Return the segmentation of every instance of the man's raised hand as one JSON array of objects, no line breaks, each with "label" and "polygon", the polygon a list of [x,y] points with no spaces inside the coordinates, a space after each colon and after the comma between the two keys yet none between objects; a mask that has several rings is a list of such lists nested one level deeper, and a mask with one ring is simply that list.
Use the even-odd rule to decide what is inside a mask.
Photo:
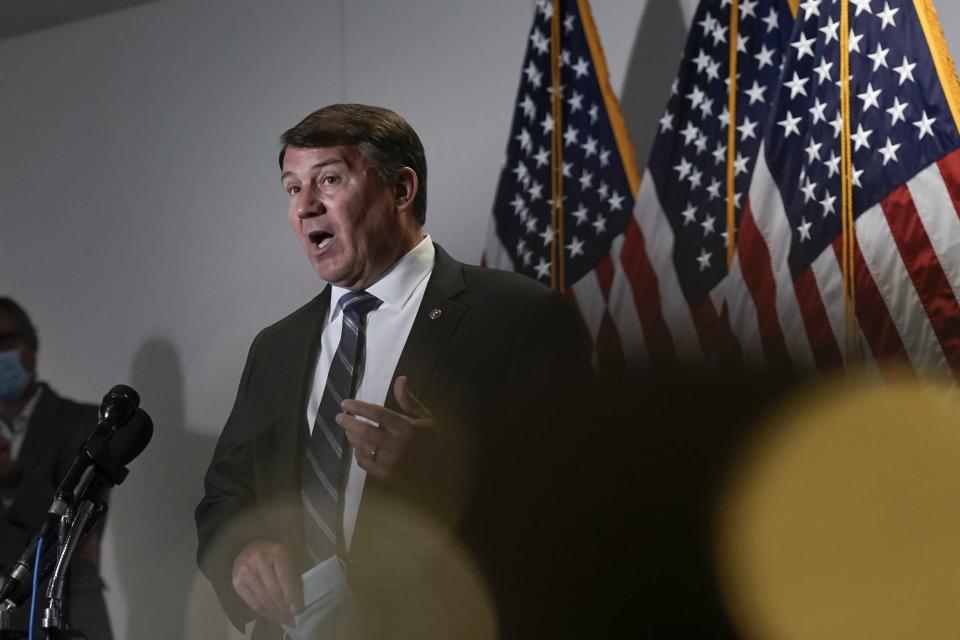
[{"label": "man's raised hand", "polygon": [[432,435],[435,429],[433,414],[410,390],[406,376],[399,376],[395,381],[393,393],[403,413],[397,412],[378,405],[356,400],[345,400],[341,406],[344,412],[337,415],[336,419],[339,425],[344,428],[348,440],[354,449],[358,465],[379,480],[389,480],[401,465],[405,453],[422,435]]}]

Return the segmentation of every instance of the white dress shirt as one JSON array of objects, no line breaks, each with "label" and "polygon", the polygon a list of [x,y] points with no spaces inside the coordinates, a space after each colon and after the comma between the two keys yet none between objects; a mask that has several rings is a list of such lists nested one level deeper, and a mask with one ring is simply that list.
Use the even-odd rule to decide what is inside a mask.
[{"label": "white dress shirt", "polygon": [[[379,307],[367,314],[365,360],[355,399],[383,406],[391,390],[390,385],[402,351],[413,324],[433,269],[435,249],[428,235],[419,244],[404,256],[375,283],[365,290],[383,301]],[[307,407],[307,423],[312,431],[330,367],[340,339],[342,328],[342,315],[338,301],[349,290],[332,285],[330,303],[321,336],[321,347],[315,370],[313,384]],[[346,545],[348,549],[352,538],[367,471],[359,467],[355,456],[351,454],[351,463],[344,493],[343,525]]]}]

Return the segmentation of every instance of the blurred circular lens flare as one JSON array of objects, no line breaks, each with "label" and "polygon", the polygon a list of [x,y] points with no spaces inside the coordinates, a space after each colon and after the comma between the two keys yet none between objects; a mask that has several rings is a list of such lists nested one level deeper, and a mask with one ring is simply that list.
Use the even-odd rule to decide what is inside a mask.
[{"label": "blurred circular lens flare", "polygon": [[742,452],[718,505],[717,522],[718,569],[726,603],[743,637],[784,640],[848,638],[955,638],[960,636],[960,619],[956,614],[960,596],[960,403],[955,386],[907,381],[856,380],[849,377],[829,379],[798,394],[768,418]]}]

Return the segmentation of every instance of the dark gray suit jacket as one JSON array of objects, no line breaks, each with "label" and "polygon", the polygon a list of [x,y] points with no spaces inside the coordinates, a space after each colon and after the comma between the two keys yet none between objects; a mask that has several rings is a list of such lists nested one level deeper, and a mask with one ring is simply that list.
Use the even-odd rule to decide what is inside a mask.
[{"label": "dark gray suit jacket", "polygon": [[[98,409],[95,405],[80,404],[60,397],[45,384],[41,384],[41,395],[31,416],[18,457],[18,463],[22,470],[22,477],[14,492],[13,501],[0,515],[0,570],[5,576],[41,527],[58,486],[98,419]],[[112,635],[103,595],[104,586],[95,565],[76,557],[72,565],[70,581],[71,621],[74,627],[85,632],[89,640],[109,640]],[[26,605],[21,607],[15,620],[15,626],[24,628],[28,620]]]},{"label": "dark gray suit jacket", "polygon": [[[390,609],[375,626],[398,637],[399,615],[419,606],[402,600],[410,594],[417,575],[427,580],[445,572],[434,564],[445,560],[421,555],[424,548],[465,550],[465,563],[478,565],[502,624],[517,603],[510,593],[516,581],[507,568],[523,558],[511,558],[511,546],[521,528],[514,520],[527,509],[515,485],[536,472],[536,452],[545,452],[546,434],[571,401],[592,388],[588,338],[579,315],[564,297],[524,276],[460,264],[437,246],[434,270],[393,377],[407,375],[413,392],[433,411],[440,430],[410,453],[396,477],[385,484],[368,475],[348,562],[348,576],[355,599],[381,611]],[[234,406],[219,441],[205,479],[205,495],[196,511],[200,567],[212,582],[229,617],[240,628],[253,616],[231,586],[232,565],[240,550],[255,539],[285,544],[306,568],[300,495],[300,466],[309,432],[305,412],[329,296],[329,287],[303,307],[261,332],[251,346]],[[432,594],[450,592],[450,584],[425,588]],[[276,637],[262,623],[254,637]],[[413,532],[411,522],[433,523]],[[384,400],[387,407],[398,409],[392,395]],[[398,597],[389,608],[383,601]]]}]

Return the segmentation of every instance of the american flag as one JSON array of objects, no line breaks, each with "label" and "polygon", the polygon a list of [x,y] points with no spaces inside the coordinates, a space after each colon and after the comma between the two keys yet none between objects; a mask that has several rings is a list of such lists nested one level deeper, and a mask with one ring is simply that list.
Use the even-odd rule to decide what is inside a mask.
[{"label": "american flag", "polygon": [[[960,371],[958,287],[960,283],[960,222],[952,193],[960,195],[958,146],[960,141],[947,93],[957,94],[956,77],[931,3],[900,0],[852,0],[848,6],[849,30],[842,34],[840,2],[803,2],[764,146],[751,184],[738,255],[740,272],[731,274],[727,296],[733,327],[745,351],[761,354],[768,365],[807,369],[836,367],[850,360],[906,359],[914,368],[943,372]],[[848,337],[844,314],[840,209],[843,172],[839,166],[844,118],[840,108],[840,55],[849,55],[851,170],[855,236],[854,288],[856,320]],[[845,348],[849,336],[861,347],[852,352]]]},{"label": "american flag", "polygon": [[[727,252],[728,168],[732,169],[734,210],[739,219],[777,87],[794,23],[792,10],[786,0],[741,0],[734,14],[731,0],[703,0],[699,5],[688,36],[685,55],[659,128],[633,213],[643,237],[654,275],[647,280],[656,284],[638,293],[637,300],[651,309],[643,326],[649,356],[655,362],[705,358],[714,361],[740,357],[738,346],[727,326],[725,311],[711,295],[727,276]],[[737,78],[731,83],[731,42],[736,48]],[[729,109],[731,85],[737,90],[733,115]],[[733,152],[730,143],[731,118],[734,126]],[[731,26],[736,17],[736,35]]]},{"label": "american flag", "polygon": [[[842,30],[841,0],[805,0],[801,4],[776,91],[766,93],[771,105],[748,189],[739,191],[744,210],[738,215],[736,254],[730,270],[704,235],[699,245],[682,243],[675,216],[676,198],[659,185],[668,172],[655,152],[650,169],[664,214],[649,209],[641,192],[636,213],[644,229],[670,222],[671,259],[655,261],[662,299],[680,293],[685,303],[664,314],[676,340],[696,334],[699,348],[709,356],[736,358],[774,368],[804,370],[833,368],[854,362],[905,359],[913,368],[951,374],[960,371],[960,216],[960,138],[956,122],[960,90],[931,1],[925,0],[849,0],[847,30]],[[853,315],[845,316],[847,299],[843,266],[842,214],[844,174],[852,184]],[[840,81],[842,56],[849,56],[849,135],[845,137]],[[849,140],[852,164],[844,173],[842,142]],[[705,319],[698,308],[708,306],[714,315]],[[704,5],[729,4],[729,0],[718,0]]]},{"label": "american flag", "polygon": [[[574,296],[594,336],[596,364],[603,370],[622,367],[623,349],[608,308],[615,273],[610,252],[632,222],[633,196],[639,182],[631,148],[617,101],[611,89],[599,41],[586,0],[538,0],[529,37],[503,169],[499,180],[483,262],[486,266],[519,271]],[[551,171],[554,167],[562,177],[562,226],[554,223]],[[553,114],[552,51],[559,57],[561,116],[557,122]],[[555,156],[552,146],[555,132],[560,133],[561,153]],[[560,36],[556,43],[552,31],[555,26]]]}]

